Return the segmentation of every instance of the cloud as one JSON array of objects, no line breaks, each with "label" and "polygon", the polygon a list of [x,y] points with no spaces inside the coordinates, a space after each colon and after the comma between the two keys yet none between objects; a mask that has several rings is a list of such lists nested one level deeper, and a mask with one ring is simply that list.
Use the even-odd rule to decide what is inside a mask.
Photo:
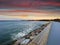
[{"label": "cloud", "polygon": [[26,8],[35,8],[39,7],[40,8],[42,6],[55,6],[60,7],[60,0],[0,0],[0,8],[23,8],[21,7]]},{"label": "cloud", "polygon": [[[59,14],[57,13],[38,13],[26,12],[22,12],[21,14],[21,12],[17,15],[16,11],[15,13],[10,13],[12,12],[8,13],[5,13],[4,15],[4,13],[0,15],[0,20],[34,20],[47,19],[52,19],[59,18],[60,20],[60,14],[59,16],[60,12]],[[8,14],[9,14],[9,15],[8,16]],[[14,16],[14,14],[15,14],[15,15]],[[53,14],[53,15],[52,16],[52,14]]]}]

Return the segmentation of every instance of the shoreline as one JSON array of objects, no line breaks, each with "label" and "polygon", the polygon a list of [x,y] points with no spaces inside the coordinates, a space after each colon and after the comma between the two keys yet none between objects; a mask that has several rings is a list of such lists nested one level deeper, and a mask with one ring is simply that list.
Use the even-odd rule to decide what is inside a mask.
[{"label": "shoreline", "polygon": [[16,43],[15,41],[12,45],[20,45],[18,44],[24,42],[22,41],[28,39],[29,40],[27,44],[25,45],[28,45],[34,38],[35,37],[42,31],[43,31],[43,30],[49,23],[42,25],[41,28],[36,29],[31,32],[23,37],[17,40],[16,39]]}]

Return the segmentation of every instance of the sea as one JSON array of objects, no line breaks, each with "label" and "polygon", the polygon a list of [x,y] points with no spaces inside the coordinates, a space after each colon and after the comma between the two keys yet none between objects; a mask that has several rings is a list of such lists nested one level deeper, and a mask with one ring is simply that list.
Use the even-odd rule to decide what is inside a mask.
[{"label": "sea", "polygon": [[45,45],[60,45],[60,22],[53,22],[52,25],[49,35],[47,42],[47,44]]},{"label": "sea", "polygon": [[2,21],[1,19],[0,24],[0,45],[4,45],[10,42],[22,37],[26,35],[30,32],[36,29],[41,27],[41,26],[47,22],[44,21],[24,21],[18,20],[20,21],[12,20],[14,21],[8,20],[5,21],[5,20]]}]

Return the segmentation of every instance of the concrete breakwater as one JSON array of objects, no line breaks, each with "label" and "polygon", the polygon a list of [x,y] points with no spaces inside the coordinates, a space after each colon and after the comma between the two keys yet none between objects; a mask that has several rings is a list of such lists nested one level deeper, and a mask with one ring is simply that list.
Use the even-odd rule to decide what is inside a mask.
[{"label": "concrete breakwater", "polygon": [[[37,41],[37,36],[39,41],[41,37],[38,36],[41,33],[43,32],[44,33],[45,31],[44,30],[46,30],[45,27],[47,27],[47,26],[49,23],[42,25],[41,28],[39,28],[29,33],[29,34],[17,40],[16,41],[13,45],[33,45],[34,42],[33,40],[36,40]],[[46,31],[49,32],[49,31]],[[49,26],[48,26],[49,27]],[[44,31],[44,32],[43,31]],[[41,35],[42,36],[42,35]],[[37,42],[36,43],[37,43]]]},{"label": "concrete breakwater", "polygon": [[46,45],[48,38],[51,27],[51,23],[52,24],[51,22],[46,28],[33,39],[28,45]]}]

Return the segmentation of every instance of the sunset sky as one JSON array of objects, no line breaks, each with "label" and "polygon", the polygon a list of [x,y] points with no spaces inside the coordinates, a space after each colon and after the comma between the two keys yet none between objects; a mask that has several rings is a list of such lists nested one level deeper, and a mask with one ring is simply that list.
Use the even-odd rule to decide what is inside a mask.
[{"label": "sunset sky", "polygon": [[32,10],[28,11],[24,10],[26,11],[4,11],[0,12],[0,20],[13,20],[11,19],[16,20],[35,20],[48,19],[54,19],[59,18],[60,20],[60,13],[59,12],[47,11],[42,10],[40,11],[30,11]]},{"label": "sunset sky", "polygon": [[0,20],[22,20],[20,19],[27,20],[34,20],[47,19],[52,19],[59,18],[60,20],[60,0],[0,0]]}]

